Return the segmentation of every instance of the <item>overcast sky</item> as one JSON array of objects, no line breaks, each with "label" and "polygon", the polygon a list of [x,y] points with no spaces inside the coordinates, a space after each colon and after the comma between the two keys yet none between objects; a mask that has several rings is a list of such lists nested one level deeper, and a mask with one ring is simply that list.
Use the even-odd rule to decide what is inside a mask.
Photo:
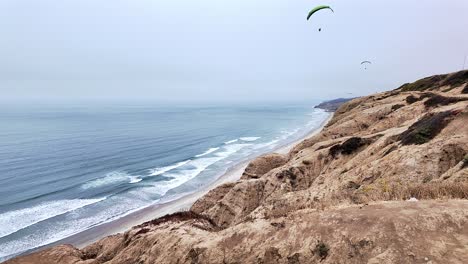
[{"label": "overcast sky", "polygon": [[[468,50],[468,1],[464,0],[345,0],[337,1],[293,0],[0,0],[0,100],[60,100],[91,100],[212,101],[295,101],[355,96],[396,88],[403,83],[429,75],[460,70]],[[330,4],[336,11],[322,10],[306,22],[307,11],[319,4]],[[374,63],[365,70],[359,63],[364,60],[370,60]]]}]

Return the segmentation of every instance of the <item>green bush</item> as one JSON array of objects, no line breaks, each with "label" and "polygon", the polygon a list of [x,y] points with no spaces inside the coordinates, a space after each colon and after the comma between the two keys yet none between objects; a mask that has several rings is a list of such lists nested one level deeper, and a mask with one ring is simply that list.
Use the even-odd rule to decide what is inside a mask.
[{"label": "green bush", "polygon": [[403,145],[409,145],[414,144],[419,145],[428,142],[440,133],[449,123],[452,120],[455,113],[451,111],[445,111],[447,112],[432,113],[425,115],[411,126],[408,129],[398,136],[398,140],[399,139]]},{"label": "green bush", "polygon": [[314,251],[314,253],[318,255],[321,259],[325,259],[328,256],[329,252],[330,248],[329,250],[328,244],[327,246],[323,241],[318,241],[318,243],[315,248]]}]

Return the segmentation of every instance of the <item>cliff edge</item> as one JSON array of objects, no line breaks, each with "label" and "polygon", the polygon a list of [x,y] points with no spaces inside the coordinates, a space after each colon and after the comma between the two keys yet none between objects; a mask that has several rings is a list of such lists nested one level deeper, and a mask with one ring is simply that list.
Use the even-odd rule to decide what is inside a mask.
[{"label": "cliff edge", "polygon": [[468,256],[468,70],[454,73],[429,77],[391,91],[354,99],[340,106],[322,132],[300,143],[286,155],[274,154],[263,156],[251,163],[239,181],[222,185],[212,190],[193,205],[190,211],[176,213],[139,225],[124,233],[105,238],[80,250],[67,244],[10,260],[5,263],[62,263],[90,264],[111,263],[336,263],[466,263]]}]

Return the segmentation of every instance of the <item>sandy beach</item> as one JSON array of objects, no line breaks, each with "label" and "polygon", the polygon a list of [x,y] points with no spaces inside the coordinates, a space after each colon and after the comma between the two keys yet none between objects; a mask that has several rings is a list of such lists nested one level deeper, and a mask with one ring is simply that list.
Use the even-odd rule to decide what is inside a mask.
[{"label": "sandy beach", "polygon": [[[89,229],[54,243],[52,245],[65,244],[71,244],[79,248],[84,247],[104,237],[114,234],[124,232],[134,226],[142,223],[162,216],[168,214],[184,210],[188,210],[194,202],[212,189],[224,183],[233,182],[239,180],[243,172],[251,160],[255,159],[258,155],[246,157],[246,160],[230,168],[212,183],[201,189],[169,202],[154,205],[132,212],[125,216],[111,222],[105,223]],[[332,117],[334,113],[330,113],[328,117],[322,122],[318,128],[311,131],[304,136],[291,142],[279,146],[271,151],[275,153],[286,154],[298,143],[319,133]],[[52,246],[48,245],[34,250],[34,251]]]}]

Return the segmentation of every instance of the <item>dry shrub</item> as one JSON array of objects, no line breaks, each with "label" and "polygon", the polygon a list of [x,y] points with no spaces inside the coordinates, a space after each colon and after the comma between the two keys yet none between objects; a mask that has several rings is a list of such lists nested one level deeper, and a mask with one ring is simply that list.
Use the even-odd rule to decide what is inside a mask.
[{"label": "dry shrub", "polygon": [[449,75],[446,79],[441,82],[440,86],[445,86],[447,85],[453,88],[457,87],[467,82],[468,82],[468,70],[463,70],[465,71],[460,71]]},{"label": "dry shrub", "polygon": [[347,155],[349,155],[353,153],[360,148],[372,142],[371,141],[371,140],[358,137],[353,137],[340,144],[338,144],[330,148],[329,153],[332,157],[335,157],[340,154]]},{"label": "dry shrub", "polygon": [[[215,222],[210,218],[206,216],[190,211],[186,211],[182,212],[178,212],[171,214],[166,215],[161,217],[144,223],[136,227],[141,227],[139,228],[150,226],[156,226],[160,225],[164,223],[173,222],[182,222],[192,220],[196,220],[201,221],[207,223],[215,229],[217,228],[217,226]],[[198,224],[196,227],[200,227]]]},{"label": "dry shrub", "polygon": [[468,94],[468,84],[466,84],[462,90],[461,93],[464,94]]},{"label": "dry shrub", "polygon": [[135,233],[135,236],[142,234],[148,233],[150,230],[149,228],[143,228],[141,229]]},{"label": "dry shrub", "polygon": [[329,254],[330,249],[328,245],[322,241],[318,241],[317,245],[316,246],[313,251],[313,253],[319,256],[322,260],[326,258]]},{"label": "dry shrub", "polygon": [[395,111],[405,106],[406,105],[400,104],[395,104],[397,105],[393,105],[391,108],[392,111]]},{"label": "dry shrub", "polygon": [[431,98],[424,102],[424,105],[429,108],[430,107],[443,106],[468,100],[468,98],[467,98],[447,97],[439,95],[433,95]]},{"label": "dry shrub", "polygon": [[436,88],[437,85],[438,87],[438,83],[442,81],[446,76],[447,75],[437,75],[433,76],[424,78],[412,83],[408,83],[403,85],[399,88],[404,92],[409,91],[424,91],[430,89]]},{"label": "dry shrub", "polygon": [[385,99],[399,94],[399,92],[395,91],[393,92],[387,93],[380,97],[375,99],[377,101],[383,100]]},{"label": "dry shrub", "polygon": [[444,111],[446,112],[433,113],[427,114],[420,119],[405,131],[399,135],[398,139],[400,140],[403,145],[409,145],[416,144],[418,145],[423,144],[429,141],[439,134],[449,123],[453,118],[456,113],[451,111]]},{"label": "dry shrub", "polygon": [[454,88],[459,86],[467,82],[468,82],[468,70],[463,70],[465,71],[461,71],[454,73],[450,74],[438,75],[433,76],[424,78],[412,83],[407,83],[401,86],[399,89],[404,92],[409,91],[422,91],[436,89],[445,86],[449,86],[450,88]]},{"label": "dry shrub", "polygon": [[413,96],[415,95],[408,95],[410,96],[406,97],[406,101],[408,104],[412,104],[420,100],[418,99],[420,98]]}]

